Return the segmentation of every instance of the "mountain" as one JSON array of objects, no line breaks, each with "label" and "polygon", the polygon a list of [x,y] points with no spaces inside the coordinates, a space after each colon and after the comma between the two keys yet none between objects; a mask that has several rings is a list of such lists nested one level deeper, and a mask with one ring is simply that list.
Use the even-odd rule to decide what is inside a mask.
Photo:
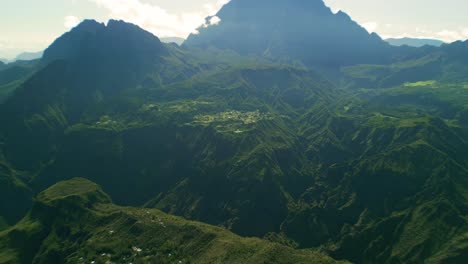
[{"label": "mountain", "polygon": [[174,37],[167,37],[165,38],[161,38],[161,41],[165,43],[175,43],[180,46],[181,45],[182,45],[185,40],[184,38]]},{"label": "mountain", "polygon": [[389,38],[384,40],[393,46],[403,46],[405,45],[413,47],[422,47],[426,45],[439,47],[446,43],[445,42],[440,40],[435,39],[431,39],[411,38]]},{"label": "mountain", "polygon": [[[93,56],[97,56],[102,59],[109,59],[114,57],[121,60],[125,59],[129,59],[129,63],[134,62],[141,59],[143,64],[151,60],[154,61],[156,56],[163,54],[166,52],[164,47],[158,38],[134,25],[126,23],[122,21],[110,20],[106,26],[104,23],[99,23],[93,20],[85,20],[71,31],[58,38],[51,46],[44,51],[43,61],[47,63],[59,59],[75,59],[84,60],[89,59]],[[144,55],[150,56],[146,59]],[[126,33],[129,36],[123,37]],[[109,45],[112,43],[116,45]],[[130,54],[135,56],[129,56]]]},{"label": "mountain", "polygon": [[213,47],[232,50],[244,55],[253,54],[300,61],[308,65],[326,67],[333,67],[364,63],[384,63],[390,60],[391,47],[376,34],[370,34],[347,15],[341,11],[335,14],[326,6],[322,0],[275,0],[271,1],[263,0],[256,1],[240,0],[233,0],[224,6],[215,16],[220,19],[219,23],[210,25],[211,18],[207,18],[207,25],[200,27],[198,34],[191,34],[184,44],[188,47]]},{"label": "mountain", "polygon": [[0,65],[0,103],[4,101],[29,77],[37,70],[39,66],[37,62],[33,61],[17,61],[4,65]]},{"label": "mountain", "polygon": [[382,88],[394,87],[406,83],[412,83],[422,81],[464,82],[468,82],[468,76],[465,74],[468,69],[468,41],[458,41],[453,43],[444,45],[436,49],[426,46],[421,48],[426,54],[410,59],[387,65],[357,65],[343,68],[342,70],[352,86]]},{"label": "mountain", "polygon": [[[0,58],[0,64],[15,63],[13,62],[22,61],[28,61],[37,60],[41,58],[43,54],[43,51],[39,51],[41,52],[25,52],[21,53],[15,57],[16,58],[10,60],[6,59]],[[0,66],[0,70],[1,68],[3,66]]]},{"label": "mountain", "polygon": [[329,257],[313,250],[298,250],[279,244],[253,238],[241,238],[221,228],[190,221],[165,214],[160,211],[140,208],[120,207],[112,204],[110,197],[102,191],[99,186],[87,180],[77,178],[56,184],[38,195],[31,211],[22,221],[12,228],[0,233],[0,263],[87,263],[91,262],[104,263],[111,261],[117,263],[238,263],[258,263],[266,260],[270,263],[343,263],[335,261]]},{"label": "mountain", "polygon": [[[28,93],[28,89],[37,89],[38,94],[40,89],[47,89],[41,92],[51,95],[47,100],[57,100],[54,105],[62,105],[64,99],[68,105],[67,109],[70,116],[78,116],[84,108],[89,103],[109,96],[126,88],[149,83],[159,84],[177,79],[185,75],[191,75],[196,69],[188,68],[185,62],[179,58],[182,53],[172,47],[164,45],[158,38],[134,25],[118,21],[112,20],[106,25],[90,20],[86,20],[71,31],[58,38],[50,47],[46,49],[40,63],[44,66],[38,74],[37,78],[33,78],[26,82],[18,93]],[[61,89],[52,91],[50,87],[45,87],[51,74],[60,74],[54,89]],[[45,106],[36,98],[27,99],[30,108]],[[67,96],[60,96],[61,92]],[[21,98],[20,94],[15,98]]]},{"label": "mountain", "polygon": [[[127,85],[137,79],[145,77],[161,59],[161,57],[169,53],[159,39],[148,32],[142,30],[136,26],[119,21],[110,20],[107,26],[92,20],[86,20],[71,31],[58,38],[50,47],[45,50],[42,60],[43,64],[48,64],[53,61],[61,60],[71,63],[70,67],[88,71],[80,73],[88,75],[95,75],[94,78],[101,79],[102,83],[113,87],[113,89]],[[118,74],[111,76],[106,76],[106,71],[111,70]],[[124,70],[134,67],[134,70],[129,74]]]},{"label": "mountain", "polygon": [[[287,195],[280,192],[281,183],[276,181],[284,172],[262,172],[262,167],[251,167],[252,171],[243,171],[242,167],[231,171],[232,175],[216,176],[220,171],[224,175],[232,163],[240,159],[247,164],[250,158],[277,167],[274,155],[293,151],[299,144],[295,135],[288,131],[288,117],[280,115],[283,111],[302,112],[313,106],[317,107],[329,104],[333,96],[333,86],[321,77],[304,69],[289,67],[249,64],[211,67],[211,62],[202,61],[203,55],[185,56],[185,60],[198,59],[198,65],[210,71],[189,77],[199,66],[175,63],[178,59],[172,46],[160,44],[157,39],[132,25],[121,25],[129,30],[135,30],[135,42],[144,43],[147,37],[154,41],[149,43],[152,49],[156,45],[157,50],[141,56],[141,60],[119,65],[118,61],[126,61],[126,55],[139,58],[142,48],[127,47],[117,50],[98,51],[115,43],[104,25],[91,21],[85,22],[59,39],[45,52],[42,62],[45,66],[26,82],[1,106],[0,117],[2,123],[7,125],[1,127],[2,149],[6,162],[19,170],[41,174],[25,180],[35,193],[65,178],[63,172],[72,172],[69,176],[86,175],[103,186],[120,204],[153,206],[167,209],[171,199],[181,199],[171,192],[182,193],[185,187],[194,199],[205,198],[198,202],[199,212],[186,210],[183,203],[195,203],[196,200],[181,201],[181,207],[172,209],[189,217],[227,226],[241,234],[264,234],[279,229],[280,220],[287,214]],[[246,190],[240,191],[245,197],[239,199],[231,186],[242,186],[243,181],[249,182],[278,199],[281,210],[276,213],[274,207],[264,211],[258,210],[267,200],[261,197],[255,197]],[[216,138],[230,151],[220,156],[211,150],[221,146],[206,144],[209,137]],[[207,209],[216,206],[215,200],[229,201],[235,199],[228,208],[218,208],[214,214]],[[221,184],[224,196],[213,193],[201,183],[211,186]],[[138,73],[139,66],[148,73],[131,80],[125,72]],[[254,199],[259,205],[245,206],[244,199]],[[133,33],[122,30],[117,35],[129,37]],[[157,56],[152,65],[144,67],[152,56]],[[290,175],[300,183],[303,175]],[[248,213],[258,219],[249,224]],[[181,79],[174,81],[163,70]],[[234,210],[240,210],[245,217],[240,217]],[[267,183],[272,189],[262,187],[262,182]],[[96,73],[96,67],[103,67],[102,72]],[[125,78],[127,85],[123,81],[115,82],[119,78]],[[272,213],[276,216],[272,221],[268,220]],[[91,165],[95,158],[102,161]],[[115,142],[115,147],[109,147],[109,142]],[[112,181],[105,177],[112,173]],[[113,56],[102,56],[112,51]],[[192,140],[196,134],[200,141]],[[206,148],[205,155],[198,152]],[[134,174],[136,178],[129,178],[128,174]],[[33,152],[26,151],[35,145]],[[160,136],[152,137],[153,132]]]},{"label": "mountain", "polygon": [[[0,259],[4,262],[38,263],[92,260],[99,254],[102,262],[115,255],[115,261],[138,256],[138,248],[151,251],[150,257],[175,256],[195,262],[286,262],[285,255],[306,263],[318,249],[335,259],[357,263],[462,263],[467,256],[468,209],[468,93],[466,76],[467,42],[458,42],[440,47],[393,48],[363,31],[351,20],[340,19],[344,14],[334,14],[320,1],[255,1],[233,0],[219,12],[219,24],[200,29],[199,40],[207,39],[207,32],[223,33],[218,29],[227,25],[235,32],[237,24],[250,27],[260,38],[231,38],[233,50],[225,49],[230,42],[213,41],[213,46],[164,44],[155,36],[134,25],[113,20],[106,25],[88,20],[58,39],[48,48],[35,71],[18,85],[0,106],[0,177],[3,187],[0,201],[14,201],[0,205]],[[311,65],[289,59],[302,59],[287,44],[315,45],[309,36],[296,43],[287,37],[291,30],[282,30],[274,43],[286,43],[271,53],[262,53],[265,34],[268,39],[273,31],[257,32],[272,26],[284,29],[282,25],[273,24],[271,15],[279,17],[280,12],[297,15],[290,19],[297,26],[300,17],[318,22],[312,31],[329,40],[346,37],[366,45],[376,39],[375,47],[385,47],[382,54],[370,58],[365,48],[348,58],[343,52],[322,67],[341,67],[335,79],[321,75]],[[343,22],[335,31],[320,31],[337,21]],[[324,56],[323,47],[313,52],[308,58]],[[166,234],[157,216],[172,231]],[[254,11],[262,11],[260,19],[252,19]],[[110,233],[120,235],[117,239],[109,239]],[[195,226],[203,226],[194,234]]]},{"label": "mountain", "polygon": [[16,56],[14,60],[12,61],[27,61],[39,59],[43,56],[43,51],[38,51],[40,52],[24,52]]},{"label": "mountain", "polygon": [[4,201],[0,205],[0,231],[11,225],[13,225],[20,219],[24,217],[27,212],[31,207],[33,195],[32,190],[21,179],[24,175],[20,172],[16,171],[2,161],[0,161],[0,198]]}]

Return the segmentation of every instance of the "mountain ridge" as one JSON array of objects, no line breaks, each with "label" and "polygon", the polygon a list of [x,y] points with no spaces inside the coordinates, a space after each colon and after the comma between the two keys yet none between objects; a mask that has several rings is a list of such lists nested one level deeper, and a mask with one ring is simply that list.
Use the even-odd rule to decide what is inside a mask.
[{"label": "mountain ridge", "polygon": [[[36,258],[37,262],[68,258],[72,261],[104,254],[116,254],[110,249],[118,248],[118,257],[127,257],[143,242],[170,250],[151,252],[164,258],[180,245],[189,246],[186,252],[192,252],[191,244],[202,247],[208,243],[204,232],[191,233],[177,225],[173,233],[162,234],[177,237],[176,243],[161,244],[161,240],[136,240],[131,244],[113,244],[108,241],[111,229],[94,223],[109,223],[125,230],[119,243],[161,230],[159,221],[146,217],[146,213],[190,225],[184,220],[164,214],[159,211],[222,227],[243,236],[255,236],[302,249],[318,247],[337,259],[359,263],[455,263],[466,256],[467,209],[468,123],[466,67],[468,42],[458,42],[441,47],[393,48],[385,56],[397,56],[385,64],[350,65],[332,81],[303,63],[286,60],[273,53],[249,56],[217,47],[194,47],[163,44],[154,36],[136,26],[116,21],[107,26],[93,21],[86,21],[51,46],[37,71],[17,88],[0,107],[0,178],[9,192],[0,192],[0,197],[25,202],[12,213],[8,204],[0,206],[0,246],[6,257],[17,256],[16,249],[32,252],[27,258]],[[279,10],[286,5],[293,10],[317,5],[319,15],[330,19],[330,11],[321,2],[277,0],[267,11],[291,14],[291,10]],[[278,259],[285,262],[283,253],[273,254],[278,247],[266,246],[268,254],[261,254],[262,245],[252,250],[256,262]],[[100,243],[92,242],[76,255],[69,255],[83,233],[76,223]],[[252,2],[239,0],[229,3],[247,9],[253,5],[263,7],[266,1]],[[285,255],[299,254],[298,259],[306,259],[310,254],[280,247]],[[251,13],[231,9],[227,15],[252,17]],[[37,239],[30,248],[24,243],[38,234],[47,240]],[[79,217],[96,217],[99,221],[86,225]],[[232,244],[220,243],[216,248],[225,259],[225,248]],[[16,223],[30,208],[32,217]],[[135,225],[140,219],[156,221],[152,224]],[[343,13],[338,13],[343,22],[352,20]],[[270,24],[271,17],[252,25]],[[278,43],[291,41],[280,34]],[[34,220],[52,219],[52,225]],[[373,37],[359,29],[365,40]],[[132,207],[111,206],[110,199],[118,204]],[[93,199],[101,203],[94,209]],[[88,180],[72,180],[83,176]]]},{"label": "mountain ridge", "polygon": [[175,43],[180,46],[182,45],[185,40],[184,38],[176,37],[164,37],[166,38],[161,38],[161,41],[167,43]]},{"label": "mountain ridge", "polygon": [[37,52],[24,52],[17,55],[13,61],[13,62],[18,61],[29,61],[34,60],[41,59],[43,55],[43,51],[39,51]]},{"label": "mountain ridge", "polygon": [[[272,2],[233,0],[221,8],[217,15],[221,21],[217,24],[199,28],[199,34],[191,34],[183,44],[188,47],[205,47],[212,46],[224,49],[231,49],[245,55],[246,54],[271,55],[277,57],[284,57],[294,60],[299,60],[308,65],[318,65],[334,67],[360,63],[384,62],[389,60],[391,47],[376,34],[370,34],[355,22],[346,14],[341,11],[335,14],[320,0],[309,1],[297,0],[292,1],[278,0]],[[378,59],[376,55],[382,55]]]},{"label": "mountain ridge", "polygon": [[[133,55],[137,56],[136,48],[140,49],[142,53],[147,53],[147,55],[157,55],[165,52],[164,47],[156,36],[142,29],[135,25],[116,20],[111,20],[106,24],[97,22],[93,20],[85,20],[70,31],[59,38],[48,48],[44,52],[42,60],[46,63],[60,59],[76,59],[80,57],[88,58],[91,56],[115,56],[119,52],[123,52],[128,49],[134,51]],[[138,38],[138,44],[133,40]],[[67,46],[70,50],[65,50]]]},{"label": "mountain ridge", "polygon": [[[94,183],[84,179],[75,178],[54,185],[39,194],[31,212],[16,226],[0,233],[0,247],[10,244],[12,250],[0,252],[0,263],[59,263],[110,262],[130,261],[137,263],[157,262],[162,263],[240,263],[256,263],[264,259],[269,259],[270,263],[347,263],[337,261],[314,250],[297,250],[269,241],[251,238],[242,238],[220,228],[167,215],[157,210],[119,207],[112,204],[110,198]],[[156,237],[147,233],[159,233]]]},{"label": "mountain ridge", "polygon": [[447,43],[443,41],[436,39],[415,38],[411,38],[406,37],[402,38],[389,38],[384,40],[394,46],[401,46],[405,45],[415,47],[422,47],[426,45],[439,47]]}]

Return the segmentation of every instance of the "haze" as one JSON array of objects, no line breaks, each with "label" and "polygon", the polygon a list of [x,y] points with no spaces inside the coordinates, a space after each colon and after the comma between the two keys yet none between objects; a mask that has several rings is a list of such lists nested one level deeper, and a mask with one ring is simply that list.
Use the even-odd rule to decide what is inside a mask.
[{"label": "haze", "polygon": [[[37,51],[45,49],[54,39],[70,29],[86,18],[95,19],[99,21],[106,21],[111,18],[120,19],[137,24],[160,37],[180,37],[185,38],[204,22],[204,18],[209,15],[214,15],[227,0],[179,0],[175,1],[163,0],[45,0],[41,1],[23,0],[1,1],[0,10],[4,11],[0,19],[0,58],[12,58],[19,53],[26,51]],[[379,0],[325,0],[326,4],[330,6],[334,11],[343,10],[369,31],[375,31],[384,38],[397,37],[410,37],[439,39],[449,42],[468,38],[468,22],[464,10],[468,10],[468,2],[460,0],[448,0],[444,1],[434,0],[395,0],[391,1]]]}]

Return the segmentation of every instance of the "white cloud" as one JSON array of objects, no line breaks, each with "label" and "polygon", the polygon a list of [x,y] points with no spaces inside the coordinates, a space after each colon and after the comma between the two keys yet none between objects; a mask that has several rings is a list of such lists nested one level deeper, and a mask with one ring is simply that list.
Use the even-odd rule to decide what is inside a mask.
[{"label": "white cloud", "polygon": [[212,15],[216,13],[222,6],[230,2],[230,0],[217,0],[216,2],[212,3],[205,4],[204,7],[207,12]]},{"label": "white cloud", "polygon": [[218,17],[216,16],[212,16],[214,17],[211,17],[210,22],[209,20],[210,25],[216,25],[220,23],[221,21],[222,20]]},{"label": "white cloud", "polygon": [[[223,4],[229,2],[225,0],[219,0],[213,4],[205,5],[204,10],[197,12],[187,12],[179,14],[175,14],[171,13],[157,5],[145,2],[142,0],[89,0],[95,3],[100,7],[109,10],[108,18],[121,19],[135,24],[151,32],[159,37],[180,37],[185,38],[191,33],[196,33],[196,28],[205,24],[205,18],[216,13]],[[219,21],[214,20],[213,22],[219,23]]]},{"label": "white cloud", "polygon": [[457,30],[443,30],[436,33],[436,36],[441,39],[448,42],[453,42],[459,40],[464,40],[468,39],[468,28],[463,29],[462,27],[461,29]]},{"label": "white cloud", "polygon": [[363,23],[362,26],[363,27],[370,33],[371,33],[375,32],[378,27],[379,26],[377,22],[365,22],[367,23]]},{"label": "white cloud", "polygon": [[66,16],[64,19],[64,26],[68,29],[74,28],[76,26],[80,23],[80,19],[78,17],[74,16]]},{"label": "white cloud", "polygon": [[340,12],[341,11],[343,11],[339,8],[335,8],[331,7],[330,8],[333,14],[336,14]]},{"label": "white cloud", "polygon": [[[200,26],[206,28],[210,26],[218,25],[221,21],[221,19],[217,16],[214,16],[210,17],[208,21],[204,21],[206,22],[202,25]],[[196,30],[193,32],[191,33],[197,34],[199,33],[198,30]]]},{"label": "white cloud", "polygon": [[341,11],[340,5],[337,0],[326,0],[324,1],[326,5],[330,8],[333,13],[336,14]]}]

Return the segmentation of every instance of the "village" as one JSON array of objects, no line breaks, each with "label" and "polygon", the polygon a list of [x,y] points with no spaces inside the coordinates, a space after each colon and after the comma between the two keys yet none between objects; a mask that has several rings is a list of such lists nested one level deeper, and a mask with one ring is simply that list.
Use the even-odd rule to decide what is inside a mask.
[{"label": "village", "polygon": [[198,115],[194,117],[195,123],[202,124],[209,124],[217,122],[241,122],[245,125],[253,124],[258,122],[262,120],[267,120],[272,119],[272,116],[269,114],[262,113],[258,110],[250,112],[243,112],[232,110],[230,111],[222,112],[217,114],[211,115]]}]

